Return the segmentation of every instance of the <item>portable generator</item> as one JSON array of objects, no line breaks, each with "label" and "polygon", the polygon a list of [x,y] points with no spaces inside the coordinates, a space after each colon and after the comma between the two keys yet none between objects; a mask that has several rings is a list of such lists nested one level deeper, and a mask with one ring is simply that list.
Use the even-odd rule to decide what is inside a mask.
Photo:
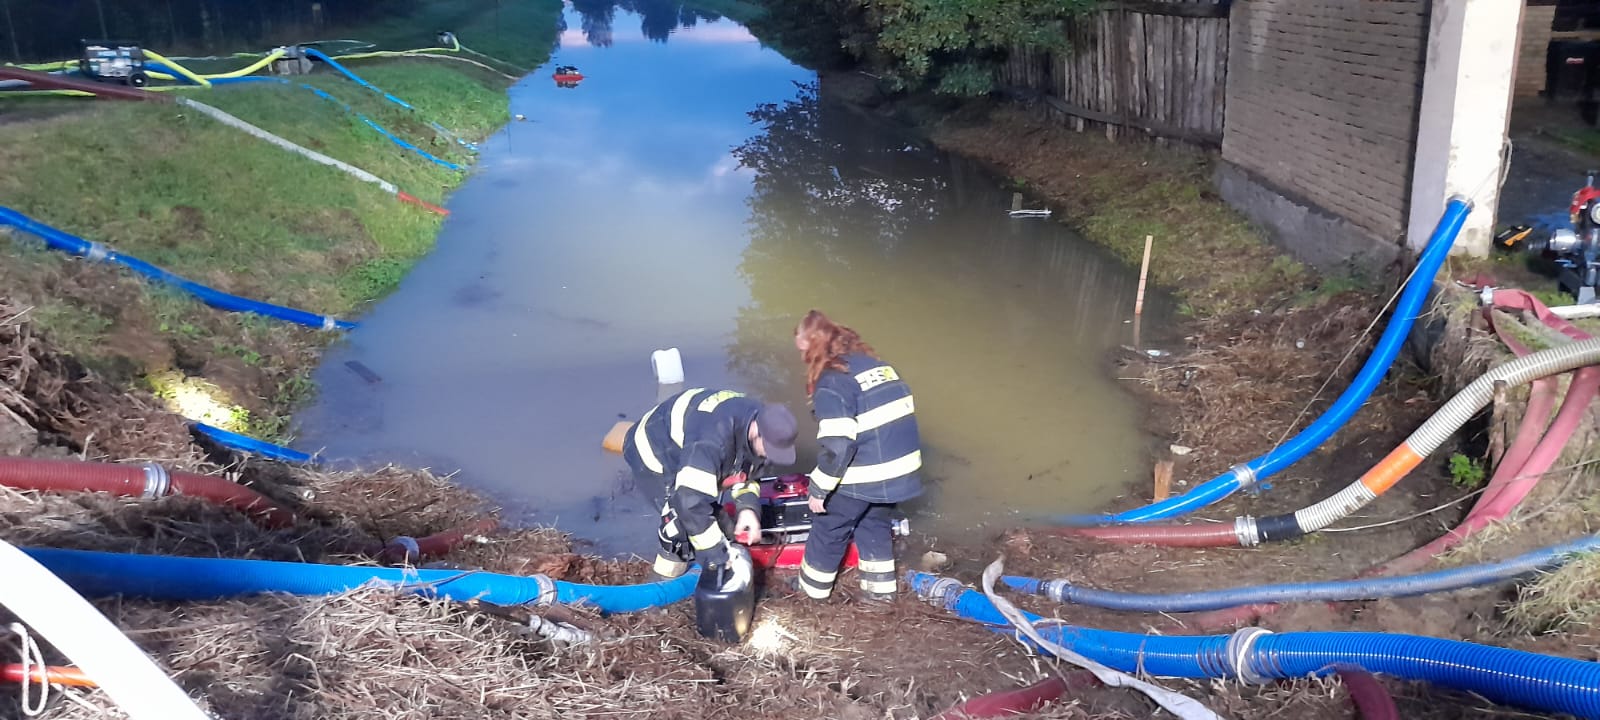
[{"label": "portable generator", "polygon": [[133,41],[82,40],[83,55],[79,62],[79,68],[83,75],[100,82],[113,82],[136,87],[147,86],[149,78],[145,71],[145,56],[141,47]]},{"label": "portable generator", "polygon": [[[748,543],[753,563],[760,567],[797,568],[803,557],[804,545],[812,525],[812,516],[809,506],[809,476],[802,474],[791,474],[782,476],[765,478],[760,481],[760,516],[763,536],[757,541]],[[894,536],[909,535],[909,520],[900,516],[894,523]],[[845,567],[855,566],[858,559],[857,550],[853,542],[849,547],[844,562]],[[736,508],[730,500],[725,506],[731,517],[736,515]]]},{"label": "portable generator", "polygon": [[1596,187],[1596,176],[1600,174],[1600,170],[1589,170],[1586,184],[1574,194],[1569,207],[1570,228],[1560,228],[1542,236],[1535,236],[1527,226],[1517,226],[1499,234],[1496,239],[1498,245],[1509,248],[1522,241],[1527,253],[1540,255],[1553,261],[1558,268],[1557,280],[1561,290],[1574,295],[1578,304],[1594,303],[1596,299],[1596,286],[1600,284],[1600,187]]}]

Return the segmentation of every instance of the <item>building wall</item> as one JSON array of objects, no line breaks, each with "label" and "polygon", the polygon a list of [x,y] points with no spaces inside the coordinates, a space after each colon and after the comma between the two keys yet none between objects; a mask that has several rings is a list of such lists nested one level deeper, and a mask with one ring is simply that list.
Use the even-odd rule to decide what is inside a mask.
[{"label": "building wall", "polygon": [[[1366,245],[1386,263],[1407,226],[1411,176],[1429,24],[1427,0],[1236,0],[1232,9],[1222,155],[1226,172],[1218,177],[1230,199],[1289,244],[1302,241],[1288,234],[1346,236],[1344,252]],[[1252,208],[1249,198],[1269,190],[1305,214],[1287,225],[1280,223],[1284,208]],[[1305,234],[1305,222],[1326,224],[1326,232]],[[1242,182],[1252,185],[1249,193],[1226,191]]]},{"label": "building wall", "polygon": [[1554,3],[1542,4],[1530,2],[1524,10],[1522,22],[1514,90],[1517,97],[1536,97],[1545,89],[1547,55],[1556,8]]}]

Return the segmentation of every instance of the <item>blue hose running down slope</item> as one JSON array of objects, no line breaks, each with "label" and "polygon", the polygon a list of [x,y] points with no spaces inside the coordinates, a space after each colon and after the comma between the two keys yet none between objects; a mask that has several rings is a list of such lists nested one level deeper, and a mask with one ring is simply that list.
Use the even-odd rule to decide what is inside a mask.
[{"label": "blue hose running down slope", "polygon": [[170,601],[195,601],[248,596],[273,592],[307,596],[331,595],[349,591],[372,583],[425,596],[457,601],[479,600],[500,605],[590,604],[607,613],[633,612],[673,604],[690,596],[697,582],[698,570],[672,580],[634,585],[604,586],[556,581],[542,575],[524,577],[474,571],[347,566],[253,560],[177,557],[24,547],[25,552],[79,592],[91,596],[123,595]]},{"label": "blue hose running down slope", "polygon": [[278,461],[305,464],[316,464],[320,460],[312,455],[251,437],[235,433],[200,422],[194,422],[193,427],[199,432],[223,446],[231,449],[255,454]]},{"label": "blue hose running down slope", "polygon": [[[320,88],[307,84],[300,84],[301,87],[340,107],[347,113],[353,115],[365,124],[398,146],[414,153],[432,162],[452,170],[460,171],[465,169],[463,166],[437,157],[404,139]],[[282,78],[259,76],[244,76],[236,78],[219,78],[210,80],[215,85],[261,82],[271,82],[288,86],[293,84]],[[154,63],[146,63],[159,72],[170,72],[170,70]]]},{"label": "blue hose running down slope", "polygon": [[122,265],[152,280],[173,286],[190,294],[210,306],[234,312],[248,312],[320,329],[354,329],[357,323],[305,311],[266,303],[225,293],[174,274],[137,258],[126,255],[43,224],[11,209],[0,207],[0,224],[8,225],[41,238],[52,248],[94,261],[104,261]]},{"label": "blue hose running down slope", "polygon": [[[320,60],[336,71],[342,74],[352,81],[379,94],[391,102],[416,113],[416,108],[402,99],[386,92],[360,77],[332,58],[317,50],[310,48],[304,48],[307,56]],[[435,122],[429,120],[428,124],[437,132],[470,150],[476,152],[477,146],[460,138]]]},{"label": "blue hose running down slope", "polygon": [[[1587,718],[1600,718],[1600,664],[1465,642],[1408,635],[1359,632],[1301,632],[1273,633],[1250,627],[1230,635],[1167,637],[1046,624],[1038,628],[1045,638],[1119,671],[1165,677],[1202,678],[1236,678],[1252,682],[1326,675],[1345,665],[1409,680],[1420,680],[1478,694],[1496,702],[1547,712],[1563,712]],[[1010,632],[1010,624],[982,593],[966,589],[957,580],[911,571],[906,577],[916,592],[968,619],[990,624],[996,632]],[[1044,619],[1028,613],[1030,622]]]},{"label": "blue hose running down slope", "polygon": [[1414,575],[1325,582],[1293,583],[1242,587],[1218,590],[1167,594],[1129,593],[1080,587],[1062,579],[1048,580],[1008,576],[1001,581],[1016,591],[1050,597],[1058,602],[1079,604],[1115,610],[1146,612],[1191,612],[1213,610],[1252,604],[1318,601],[1342,601],[1423,595],[1500,582],[1540,570],[1565,564],[1573,555],[1600,549],[1600,536],[1589,536],[1520,555],[1500,562],[1461,567]]},{"label": "blue hose running down slope", "polygon": [[1471,208],[1470,200],[1457,196],[1450,200],[1400,297],[1390,321],[1365,364],[1342,395],[1314,422],[1292,438],[1263,455],[1239,465],[1181,495],[1142,507],[1110,515],[1061,517],[1060,523],[1079,526],[1109,523],[1136,523],[1172,518],[1206,507],[1289,467],[1323,443],[1345,424],[1365,402],[1386,374],[1404,343],[1432,287],[1434,279],[1458,235]]}]

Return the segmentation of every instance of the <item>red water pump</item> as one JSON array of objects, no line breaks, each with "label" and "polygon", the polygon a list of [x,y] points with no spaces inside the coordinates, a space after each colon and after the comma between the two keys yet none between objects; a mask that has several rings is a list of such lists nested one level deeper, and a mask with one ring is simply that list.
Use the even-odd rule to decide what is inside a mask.
[{"label": "red water pump", "polygon": [[1574,194],[1569,207],[1570,228],[1555,229],[1546,236],[1532,237],[1531,227],[1517,225],[1497,235],[1497,243],[1508,248],[1525,239],[1525,252],[1541,255],[1553,261],[1558,268],[1558,282],[1562,290],[1575,296],[1577,304],[1596,303],[1596,288],[1600,283],[1600,187],[1596,187],[1596,177],[1600,171],[1592,170],[1587,173],[1587,183]]},{"label": "red water pump", "polygon": [[[812,517],[808,504],[810,478],[803,474],[791,474],[778,477],[763,478],[760,482],[760,510],[762,537],[753,542],[745,538],[738,539],[748,545],[754,564],[761,567],[798,568],[803,557],[804,545],[812,524]],[[848,549],[843,567],[854,567],[858,559],[857,550],[853,542]],[[895,524],[895,534],[903,536],[909,534],[909,522],[901,517]],[[731,516],[737,514],[734,505],[730,500],[725,506]]]}]

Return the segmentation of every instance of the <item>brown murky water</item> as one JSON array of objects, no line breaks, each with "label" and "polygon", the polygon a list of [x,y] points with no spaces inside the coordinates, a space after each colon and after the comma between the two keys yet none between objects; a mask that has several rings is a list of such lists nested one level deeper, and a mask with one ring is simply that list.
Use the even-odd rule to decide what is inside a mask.
[{"label": "brown murky water", "polygon": [[[676,30],[664,44],[627,31],[636,21],[619,11],[607,46],[588,46],[581,31],[568,31],[554,64],[575,64],[588,76],[577,89],[556,88],[546,73],[529,77],[512,90],[513,112],[528,115],[487,141],[476,175],[453,197],[438,248],[328,356],[317,376],[322,395],[299,418],[298,448],[349,461],[421,464],[449,472],[503,504],[514,521],[555,524],[595,543],[601,552],[647,552],[651,547],[659,489],[634,487],[619,456],[602,451],[599,440],[619,417],[637,418],[663,393],[651,373],[651,351],[679,347],[690,386],[735,388],[787,403],[809,421],[791,328],[814,306],[857,328],[910,381],[917,400],[930,493],[911,507],[913,529],[953,541],[1034,516],[1093,510],[1147,471],[1135,405],[1104,366],[1106,351],[1129,341],[1137,274],[1050,220],[1008,218],[1011,193],[1000,180],[848,109],[817,100],[812,74],[789,63],[727,20]],[[1165,296],[1148,297],[1143,329],[1148,343],[1172,310]],[[801,448],[801,471],[812,467],[814,443]],[[351,371],[352,360],[382,379]]]}]

